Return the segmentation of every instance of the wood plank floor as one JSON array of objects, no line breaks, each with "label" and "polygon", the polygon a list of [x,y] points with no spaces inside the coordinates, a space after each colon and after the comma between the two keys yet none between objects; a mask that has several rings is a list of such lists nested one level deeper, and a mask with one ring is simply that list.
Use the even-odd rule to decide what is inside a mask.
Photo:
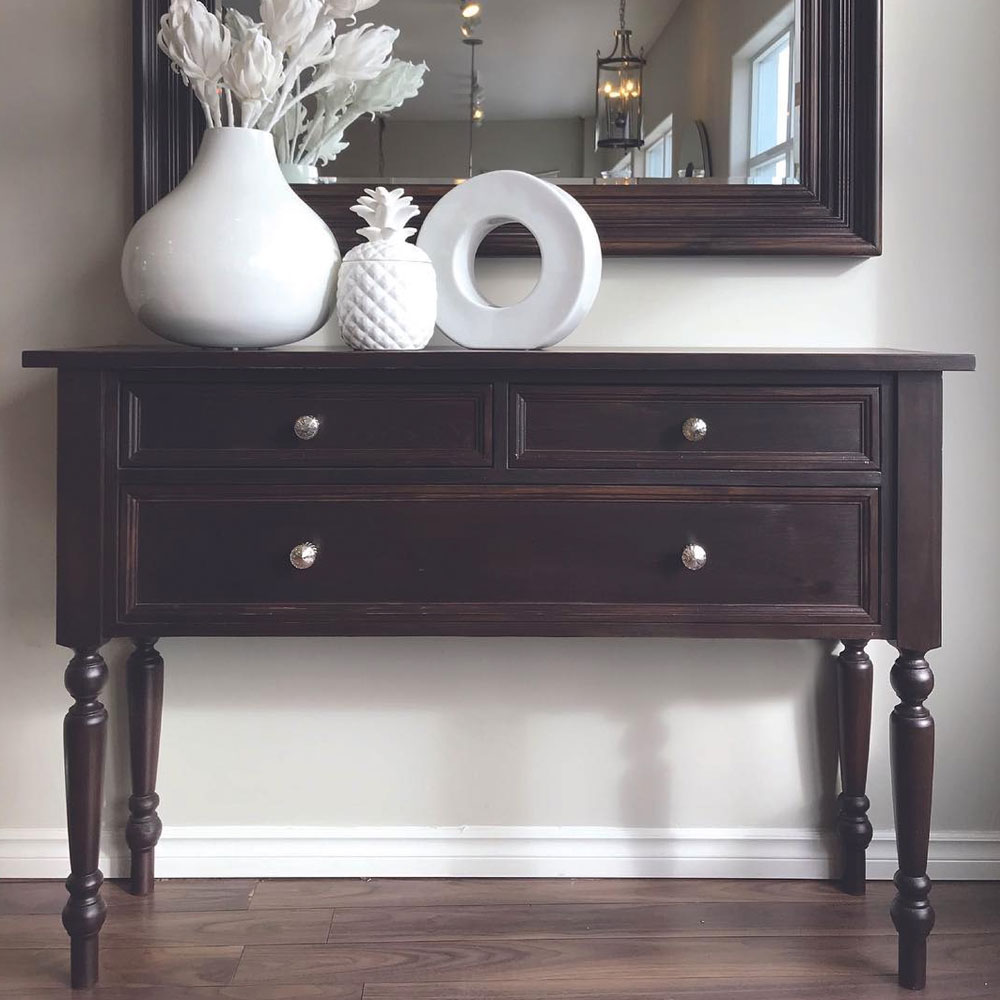
[{"label": "wood plank floor", "polygon": [[[61,882],[0,882],[0,998],[49,998],[92,995],[99,1000],[633,1000],[879,1000],[913,996],[894,985],[895,935],[886,911],[893,891],[890,883],[871,883],[866,899],[850,898],[823,882],[639,880],[374,880],[233,880],[161,881],[146,900],[130,896],[121,884],[107,883],[108,918],[102,937],[102,982],[91,994],[68,990],[68,945],[58,917],[66,895]],[[940,883],[933,890],[939,920],[931,941],[928,1000],[1000,1000],[1000,883]]]}]

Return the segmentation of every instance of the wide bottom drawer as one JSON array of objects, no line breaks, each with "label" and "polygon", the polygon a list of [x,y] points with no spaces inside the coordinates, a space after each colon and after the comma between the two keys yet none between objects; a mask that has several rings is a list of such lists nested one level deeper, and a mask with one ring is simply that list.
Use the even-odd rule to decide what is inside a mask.
[{"label": "wide bottom drawer", "polygon": [[[457,619],[505,624],[493,631],[538,633],[547,615],[560,622],[610,614],[615,620],[768,621],[819,620],[853,623],[876,621],[877,489],[812,489],[632,487],[150,487],[129,487],[122,499],[120,619],[174,627],[183,622],[255,620],[264,632],[281,631],[281,621],[322,620],[336,633],[339,615],[348,633],[364,618],[414,623],[389,630],[429,634]],[[306,542],[316,546],[316,559],[307,570],[292,566],[291,550]],[[705,566],[694,570],[696,552],[689,545],[704,549]]]}]

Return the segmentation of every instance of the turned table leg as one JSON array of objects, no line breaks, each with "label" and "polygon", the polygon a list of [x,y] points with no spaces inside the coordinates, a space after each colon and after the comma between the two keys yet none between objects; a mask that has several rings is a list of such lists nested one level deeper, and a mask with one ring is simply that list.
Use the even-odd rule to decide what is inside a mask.
[{"label": "turned table leg", "polygon": [[143,638],[135,640],[135,648],[127,662],[127,681],[132,791],[128,804],[130,814],[126,828],[126,839],[131,852],[131,893],[141,896],[149,894],[153,889],[154,869],[154,851],[162,830],[162,824],[157,812],[159,797],[155,791],[161,723],[163,686],[163,661],[155,646],[156,638]]},{"label": "turned table leg", "polygon": [[892,685],[900,700],[890,718],[890,750],[897,849],[899,868],[894,878],[897,894],[891,906],[891,915],[899,936],[899,985],[911,989],[923,989],[926,982],[927,939],[934,925],[935,913],[928,899],[931,888],[927,870],[932,794],[934,747],[934,721],[924,703],[934,687],[933,673],[921,652],[901,649],[891,672]]},{"label": "turned table leg", "polygon": [[71,940],[71,983],[74,988],[91,987],[98,979],[99,932],[105,920],[106,906],[100,892],[104,877],[98,866],[99,858],[107,712],[99,697],[108,675],[105,661],[95,650],[76,650],[65,672],[65,686],[75,700],[64,720],[64,746],[68,833],[71,873],[66,882],[69,897],[62,914],[62,920]]},{"label": "turned table leg", "polygon": [[846,893],[864,896],[866,887],[866,851],[872,839],[873,831],[867,815],[870,803],[865,793],[869,759],[872,703],[873,665],[865,651],[866,641],[847,640],[839,657],[838,677],[839,725],[839,748],[842,791],[838,798],[839,814],[837,824],[844,859],[842,885]]}]

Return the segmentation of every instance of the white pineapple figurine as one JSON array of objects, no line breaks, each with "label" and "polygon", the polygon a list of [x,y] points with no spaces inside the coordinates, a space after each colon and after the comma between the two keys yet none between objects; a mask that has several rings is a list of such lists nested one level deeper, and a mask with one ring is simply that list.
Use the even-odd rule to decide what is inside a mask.
[{"label": "white pineapple figurine", "polygon": [[433,265],[425,251],[406,241],[417,231],[406,224],[420,212],[401,189],[389,190],[380,187],[368,190],[351,209],[368,224],[357,232],[369,241],[350,250],[344,257],[338,280],[337,313],[341,335],[346,344],[355,349],[380,350],[418,350],[425,347],[433,335],[437,308],[437,289]]}]

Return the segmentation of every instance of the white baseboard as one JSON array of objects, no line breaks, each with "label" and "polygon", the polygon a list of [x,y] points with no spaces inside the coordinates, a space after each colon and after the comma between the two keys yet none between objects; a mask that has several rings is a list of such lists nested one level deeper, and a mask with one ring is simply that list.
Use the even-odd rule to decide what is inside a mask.
[{"label": "white baseboard", "polygon": [[[299,827],[191,827],[166,829],[157,851],[157,875],[161,877],[674,877],[705,878],[832,878],[837,870],[836,840],[831,833],[805,830],[705,829],[658,830],[573,827],[329,828]],[[1000,832],[941,832],[932,836],[929,871],[935,879],[1000,880]],[[56,829],[0,829],[0,878],[64,878],[68,867],[65,831]],[[869,878],[890,879],[897,867],[892,832],[878,831],[869,851]],[[108,877],[126,876],[128,856],[121,831],[106,834],[100,865]]]}]

